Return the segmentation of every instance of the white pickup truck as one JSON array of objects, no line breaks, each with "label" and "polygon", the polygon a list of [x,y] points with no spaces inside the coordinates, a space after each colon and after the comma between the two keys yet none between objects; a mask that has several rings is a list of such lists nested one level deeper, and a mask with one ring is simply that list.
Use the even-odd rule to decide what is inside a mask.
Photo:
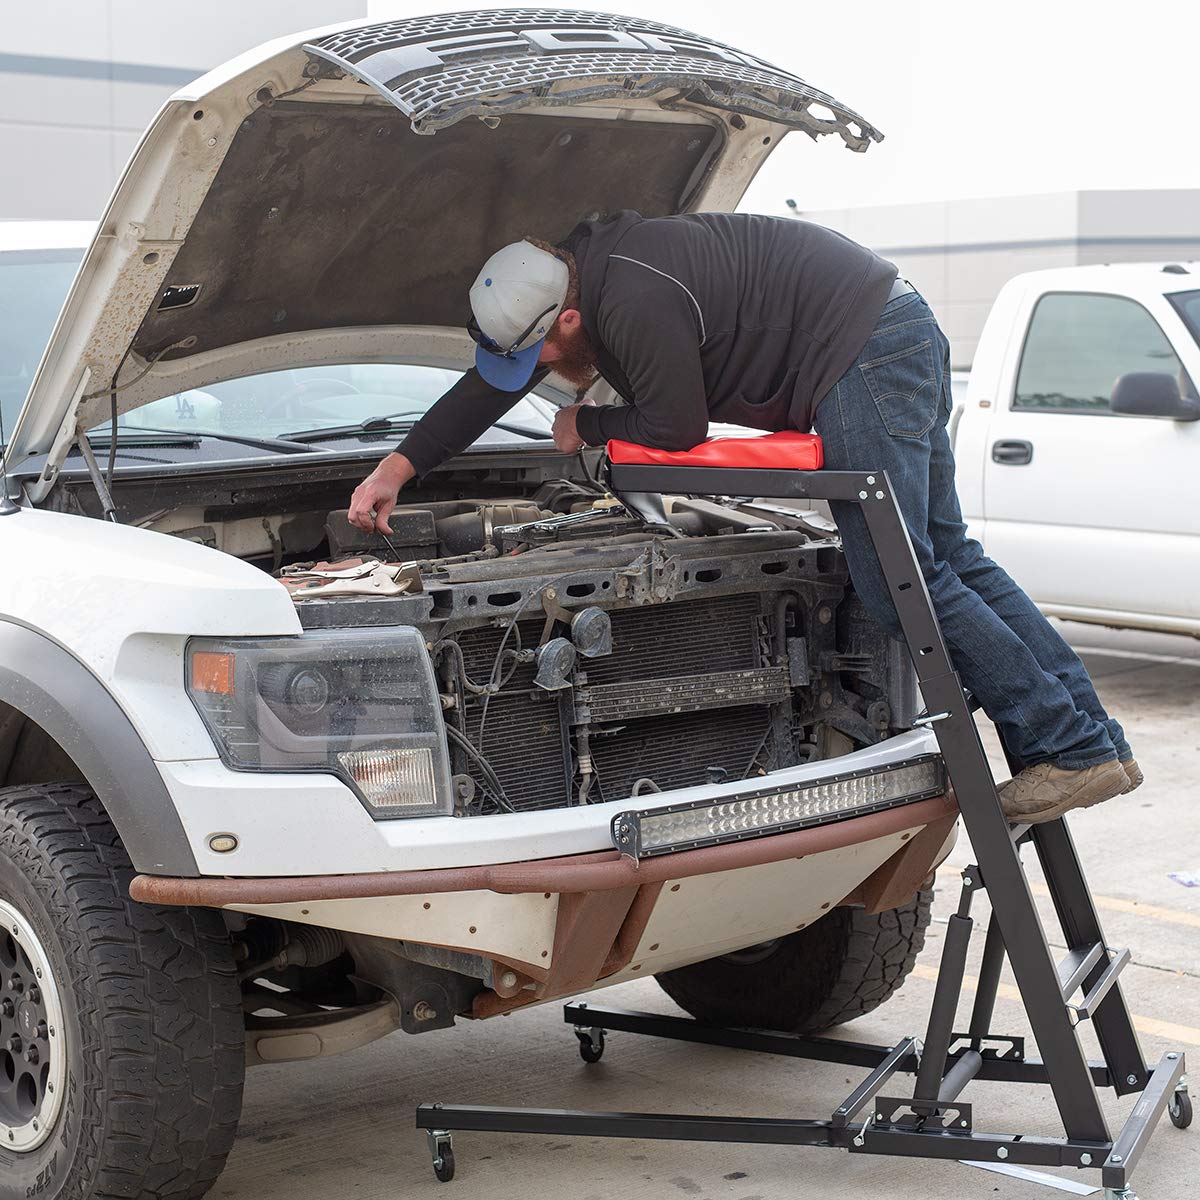
[{"label": "white pickup truck", "polygon": [[[354,486],[472,360],[464,297],[486,251],[533,230],[560,237],[581,212],[731,210],[780,139],[795,128],[863,151],[881,135],[861,117],[784,71],[703,38],[637,18],[522,9],[350,24],[278,41],[222,66],[168,99],[129,164],[87,250],[82,229],[0,229],[0,1200],[198,1200],[220,1173],[239,1119],[245,1068],[339,1054],[397,1029],[423,1034],[650,975],[687,1011],[708,1022],[812,1033],[869,1013],[912,971],[930,919],[932,873],[953,847],[958,810],[905,653],[865,614],[836,541],[795,512],[760,512],[729,498],[666,497],[668,525],[610,503],[596,450],[562,455],[549,437],[554,385],[402,496],[386,541],[354,532],[344,509]],[[623,812],[652,832],[636,858],[612,824]],[[603,1045],[588,1035],[579,1053],[595,1062]]]},{"label": "white pickup truck", "polygon": [[1145,263],[1079,267],[1026,273],[1005,284],[986,320],[963,403],[952,417],[962,509],[971,531],[1049,615],[1092,623],[1200,635],[1200,288],[1200,263]]}]

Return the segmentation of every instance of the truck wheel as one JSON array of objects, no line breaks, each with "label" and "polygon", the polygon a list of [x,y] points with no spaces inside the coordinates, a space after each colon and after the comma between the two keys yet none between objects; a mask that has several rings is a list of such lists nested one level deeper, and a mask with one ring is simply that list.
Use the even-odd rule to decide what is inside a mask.
[{"label": "truck wheel", "polygon": [[836,908],[804,930],[758,946],[663,973],[656,977],[666,993],[692,1016],[706,1023],[812,1034],[869,1013],[889,998],[904,982],[922,949],[934,892],[922,890],[905,906],[873,915],[856,908]]},{"label": "truck wheel", "polygon": [[240,1116],[244,1070],[244,1033],[238,981],[225,924],[214,910],[148,907],[128,899],[132,866],[103,807],[88,788],[74,783],[0,788],[0,1200],[123,1197],[127,1200],[195,1200],[205,1193],[223,1168]]}]

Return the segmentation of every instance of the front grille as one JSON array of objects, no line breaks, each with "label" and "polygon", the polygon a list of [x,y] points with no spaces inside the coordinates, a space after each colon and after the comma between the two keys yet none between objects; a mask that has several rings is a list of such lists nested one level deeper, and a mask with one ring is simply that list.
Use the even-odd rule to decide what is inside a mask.
[{"label": "front grille", "polygon": [[[534,665],[522,664],[489,701],[481,743],[482,698],[467,696],[464,731],[490,763],[515,808],[525,811],[560,807],[569,803],[579,780],[569,781],[572,707],[587,721],[598,784],[590,800],[628,797],[638,778],[650,778],[663,790],[707,782],[714,767],[736,780],[746,774],[768,733],[771,705],[789,697],[785,669],[763,663],[760,597],[745,595],[613,611],[613,654],[578,662],[587,683],[569,692],[549,693],[533,686]],[[479,686],[489,681],[502,635],[499,629],[468,630],[456,636],[468,677]],[[533,647],[541,636],[543,621],[521,620],[506,647]],[[484,791],[486,781],[479,765],[455,750],[456,770],[467,771]],[[589,711],[588,696],[595,696],[594,711]]]},{"label": "front grille", "polygon": [[305,46],[305,51],[368,83],[409,117],[417,132],[432,132],[472,113],[496,115],[543,101],[552,88],[560,104],[568,87],[573,98],[584,102],[613,95],[656,95],[669,87],[699,93],[718,106],[748,111],[809,130],[813,136],[836,132],[855,150],[882,136],[850,109],[797,77],[769,63],[681,29],[642,19],[568,10],[487,10],[376,23],[326,35]]}]

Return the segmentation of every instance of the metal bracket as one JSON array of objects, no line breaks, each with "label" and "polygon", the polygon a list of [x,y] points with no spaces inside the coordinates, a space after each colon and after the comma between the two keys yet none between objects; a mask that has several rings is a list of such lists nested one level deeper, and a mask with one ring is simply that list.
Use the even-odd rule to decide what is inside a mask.
[{"label": "metal bracket", "polygon": [[556,588],[552,586],[544,589],[540,596],[543,610],[546,617],[538,644],[539,647],[549,642],[555,622],[561,622],[569,626],[573,614],[558,603]]},{"label": "metal bracket", "polygon": [[875,1098],[873,1120],[868,1122],[867,1130],[873,1126],[912,1130],[940,1126],[947,1130],[972,1131],[972,1104],[957,1101],[940,1103],[932,1113],[921,1112],[916,1109],[912,1098],[880,1097]]},{"label": "metal bracket", "polygon": [[678,587],[680,573],[678,560],[667,555],[658,543],[654,542],[633,562],[619,572],[616,584],[616,598],[629,600],[635,605],[664,603],[674,598]]},{"label": "metal bracket", "polygon": [[952,1033],[950,1055],[968,1048],[977,1049],[984,1059],[993,1059],[998,1061],[1024,1062],[1026,1057],[1025,1038],[1021,1036],[988,1035],[982,1038],[976,1038],[968,1033]]},{"label": "metal bracket", "polygon": [[977,864],[969,864],[961,873],[964,888],[976,893],[982,890],[987,890],[981,870]]}]

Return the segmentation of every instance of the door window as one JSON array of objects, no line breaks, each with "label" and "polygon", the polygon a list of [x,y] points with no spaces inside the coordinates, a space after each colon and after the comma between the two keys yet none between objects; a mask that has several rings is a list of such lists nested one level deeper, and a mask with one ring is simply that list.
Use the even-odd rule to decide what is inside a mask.
[{"label": "door window", "polygon": [[1200,290],[1173,294],[1168,297],[1169,301],[1183,319],[1194,339],[1200,344]]},{"label": "door window", "polygon": [[1191,393],[1191,386],[1179,360],[1157,322],[1141,304],[1123,297],[1098,294],[1059,293],[1042,296],[1034,310],[1021,359],[1013,405],[1013,409],[1107,414],[1113,385],[1120,376],[1133,372],[1167,372],[1177,379],[1184,394]]},{"label": "door window", "polygon": [[0,253],[0,428],[10,434],[82,255],[82,249],[11,251]]}]

